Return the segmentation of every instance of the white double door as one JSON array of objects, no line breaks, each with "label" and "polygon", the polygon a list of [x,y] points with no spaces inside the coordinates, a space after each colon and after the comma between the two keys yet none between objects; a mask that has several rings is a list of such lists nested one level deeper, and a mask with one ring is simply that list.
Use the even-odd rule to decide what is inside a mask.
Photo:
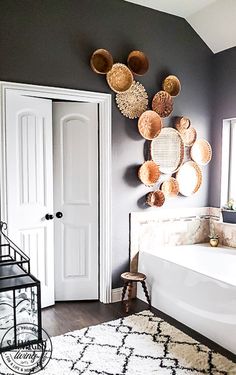
[{"label": "white double door", "polygon": [[6,107],[6,124],[7,210],[8,232],[10,237],[31,257],[31,272],[41,281],[42,307],[54,304],[55,300],[73,300],[98,299],[98,117],[96,104],[63,102],[52,102],[51,100],[8,93]]}]

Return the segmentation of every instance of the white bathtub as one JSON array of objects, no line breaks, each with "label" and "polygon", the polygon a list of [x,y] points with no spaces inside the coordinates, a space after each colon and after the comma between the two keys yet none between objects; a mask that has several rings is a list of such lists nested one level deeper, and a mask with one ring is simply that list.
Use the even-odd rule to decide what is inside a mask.
[{"label": "white bathtub", "polygon": [[[170,247],[164,247],[153,250],[139,252],[139,271],[147,274],[147,283],[150,293],[153,306],[171,316],[207,337],[225,348],[236,354],[236,249],[223,247],[213,248],[206,244],[200,244],[198,245],[190,245]],[[138,298],[145,301],[145,297],[140,287],[138,287]]]}]

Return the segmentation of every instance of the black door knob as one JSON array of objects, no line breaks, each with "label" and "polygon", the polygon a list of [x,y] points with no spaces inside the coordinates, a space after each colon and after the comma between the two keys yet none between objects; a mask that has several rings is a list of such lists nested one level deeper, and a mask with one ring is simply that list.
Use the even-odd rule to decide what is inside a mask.
[{"label": "black door knob", "polygon": [[51,214],[46,214],[45,217],[46,220],[52,220],[54,216]]},{"label": "black door knob", "polygon": [[61,212],[57,212],[56,215],[57,218],[62,218],[63,217],[63,213]]}]

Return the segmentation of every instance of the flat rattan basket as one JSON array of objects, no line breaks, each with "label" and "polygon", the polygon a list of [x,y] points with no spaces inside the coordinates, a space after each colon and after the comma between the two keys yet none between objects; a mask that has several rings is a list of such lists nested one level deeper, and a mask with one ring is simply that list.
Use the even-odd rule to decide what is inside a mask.
[{"label": "flat rattan basket", "polygon": [[179,184],[179,190],[182,195],[186,196],[190,196],[197,192],[199,189],[202,183],[202,172],[198,164],[193,161],[189,161],[185,163],[184,163],[179,170],[176,175],[176,178]]},{"label": "flat rattan basket", "polygon": [[91,57],[90,62],[91,67],[93,71],[99,74],[107,74],[111,69],[113,65],[113,58],[109,51],[108,51],[104,49],[99,49],[95,51],[94,51]]},{"label": "flat rattan basket", "polygon": [[159,166],[152,161],[145,161],[139,169],[138,174],[138,176],[142,183],[146,185],[147,186],[152,186],[156,184],[160,176],[160,173]]},{"label": "flat rattan basket", "polygon": [[146,91],[144,87],[141,83],[133,81],[131,88],[127,91],[123,93],[116,94],[116,102],[119,109],[123,115],[131,119],[138,118],[145,111],[146,111],[148,104],[148,96]]},{"label": "flat rattan basket", "polygon": [[180,131],[180,134],[184,143],[184,145],[189,147],[193,145],[196,140],[197,136],[197,133],[195,129],[196,128],[190,127],[187,129],[182,130],[184,131]]},{"label": "flat rattan basket", "polygon": [[113,91],[117,93],[122,93],[130,89],[133,82],[133,77],[132,73],[126,65],[121,63],[117,63],[113,64],[112,69],[108,72],[106,76],[108,84]]},{"label": "flat rattan basket", "polygon": [[160,117],[164,117],[163,118],[168,116],[172,113],[173,109],[173,100],[171,96],[171,95],[164,91],[158,91],[153,98],[152,103],[152,109],[160,115]]},{"label": "flat rattan basket", "polygon": [[152,159],[156,164],[160,166],[160,170],[162,173],[171,174],[177,171],[181,165],[183,161],[184,157],[184,145],[181,137],[178,131],[172,128],[168,128],[164,127],[161,131],[159,135],[151,142],[151,155]]},{"label": "flat rattan basket", "polygon": [[159,115],[155,112],[150,110],[146,110],[140,117],[138,121],[138,128],[140,133],[145,139],[150,140],[151,140],[158,136],[162,128],[163,124],[162,125],[162,120]]},{"label": "flat rattan basket", "polygon": [[189,128],[191,124],[190,119],[186,117],[179,117],[176,119],[175,126],[176,128],[180,133],[185,130]]},{"label": "flat rattan basket", "polygon": [[176,76],[172,75],[168,75],[170,76],[166,77],[164,81],[162,86],[164,91],[168,92],[171,96],[175,97],[176,96],[180,93],[181,89],[181,85],[179,80]]},{"label": "flat rattan basket", "polygon": [[161,207],[164,203],[165,202],[165,198],[164,193],[160,190],[156,190],[156,191],[148,193],[147,196],[146,202],[149,206],[153,207],[153,206],[157,207]]},{"label": "flat rattan basket", "polygon": [[212,149],[210,144],[204,139],[198,139],[193,145],[191,148],[190,154],[192,159],[198,164],[202,166],[203,166],[207,165],[210,161],[212,157]]},{"label": "flat rattan basket", "polygon": [[161,189],[165,196],[165,198],[172,198],[176,197],[179,193],[179,186],[178,182],[175,178],[171,177],[170,178],[164,181],[161,186]]},{"label": "flat rattan basket", "polygon": [[147,57],[144,53],[140,51],[135,50],[131,52],[130,53],[127,60],[127,62],[128,66],[133,73],[140,76],[144,75],[147,71],[149,67],[149,62]]}]

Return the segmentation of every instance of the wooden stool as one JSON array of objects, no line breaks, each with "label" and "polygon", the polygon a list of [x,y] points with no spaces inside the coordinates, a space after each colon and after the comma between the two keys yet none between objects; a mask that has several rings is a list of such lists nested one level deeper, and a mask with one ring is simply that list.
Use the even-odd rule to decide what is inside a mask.
[{"label": "wooden stool", "polygon": [[122,293],[122,303],[123,301],[126,293],[127,287],[128,289],[128,299],[126,305],[126,312],[130,311],[129,310],[130,305],[132,296],[133,282],[141,282],[145,295],[149,305],[149,308],[151,308],[151,303],[147,288],[145,283],[146,277],[147,276],[142,273],[136,272],[126,272],[121,274],[121,277],[124,283]]}]

